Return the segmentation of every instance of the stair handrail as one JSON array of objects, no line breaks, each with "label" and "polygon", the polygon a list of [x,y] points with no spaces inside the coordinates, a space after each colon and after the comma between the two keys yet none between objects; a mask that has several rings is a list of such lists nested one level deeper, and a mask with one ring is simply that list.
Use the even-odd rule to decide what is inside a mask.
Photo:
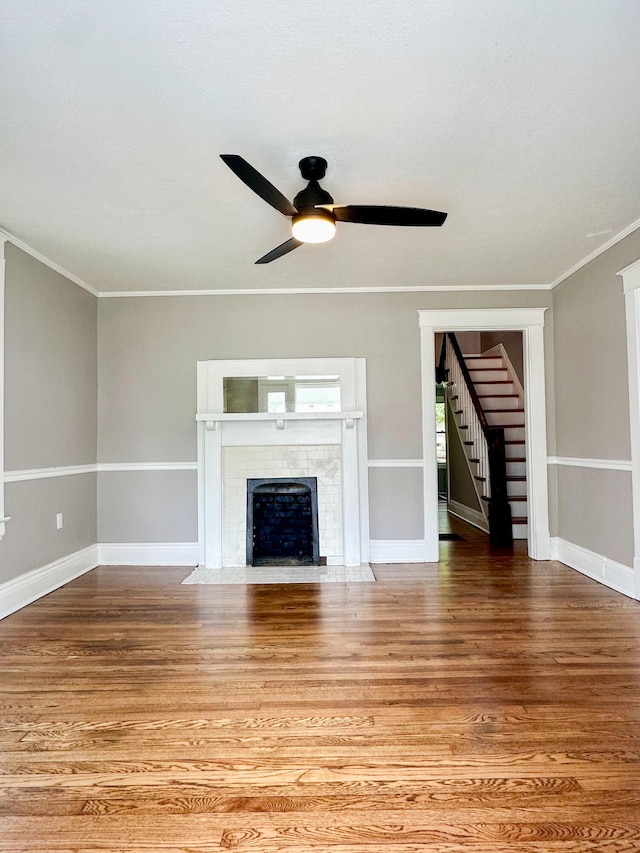
[{"label": "stair handrail", "polygon": [[485,414],[476,391],[467,366],[456,338],[455,333],[445,333],[445,337],[449,338],[451,344],[458,363],[477,416],[480,423],[485,434],[490,427],[487,422]]},{"label": "stair handrail", "polygon": [[477,427],[473,422],[469,424],[471,431],[471,439],[479,454],[478,475],[484,479],[487,489],[490,541],[496,545],[510,545],[513,540],[511,509],[508,501],[504,428],[489,425],[487,419],[456,337],[455,333],[447,332],[444,336],[437,376],[446,377],[447,349],[447,341],[450,345],[466,392],[472,404]]}]

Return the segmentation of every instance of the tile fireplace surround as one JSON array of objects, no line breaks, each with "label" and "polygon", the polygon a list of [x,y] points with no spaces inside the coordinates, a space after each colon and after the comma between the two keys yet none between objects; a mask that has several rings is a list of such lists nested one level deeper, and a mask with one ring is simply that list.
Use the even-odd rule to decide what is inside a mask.
[{"label": "tile fireplace surround", "polygon": [[[327,565],[359,566],[368,561],[368,501],[365,378],[364,359],[301,359],[297,360],[237,361],[198,362],[198,471],[199,565],[208,569],[246,567],[246,518],[247,480],[251,478],[317,477],[320,554],[327,558]],[[339,374],[343,412],[270,414],[264,413],[230,414],[223,411],[223,380],[225,376],[305,375]]]}]

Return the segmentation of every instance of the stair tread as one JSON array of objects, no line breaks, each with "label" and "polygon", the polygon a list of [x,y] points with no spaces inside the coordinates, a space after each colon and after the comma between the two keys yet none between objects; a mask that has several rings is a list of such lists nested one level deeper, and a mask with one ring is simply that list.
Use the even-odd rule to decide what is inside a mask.
[{"label": "stair tread", "polygon": [[513,496],[509,496],[508,499],[510,501],[517,501],[522,502],[527,501],[527,496],[525,495],[519,496],[521,495],[515,495]]},{"label": "stair tread", "polygon": [[513,517],[512,515],[512,524],[527,524],[528,520],[527,516],[523,516]]},{"label": "stair tread", "polygon": [[[489,411],[497,413],[504,413],[509,412],[513,413],[518,412],[524,412],[524,408],[514,408],[512,409],[495,409],[489,410]],[[513,395],[516,396],[518,395]]]},{"label": "stair tread", "polygon": [[[478,394],[477,396],[482,399],[486,398],[503,399],[510,399],[517,398],[520,396],[516,393],[511,394]],[[521,410],[524,411],[524,409]]]},{"label": "stair tread", "polygon": [[526,476],[524,475],[509,475],[505,478],[510,482],[521,482],[526,481]]}]

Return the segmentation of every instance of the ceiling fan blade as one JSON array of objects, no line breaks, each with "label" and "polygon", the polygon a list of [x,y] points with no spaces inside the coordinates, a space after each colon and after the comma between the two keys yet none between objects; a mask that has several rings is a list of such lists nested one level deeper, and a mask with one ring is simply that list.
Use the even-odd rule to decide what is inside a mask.
[{"label": "ceiling fan blade", "polygon": [[265,201],[285,216],[291,217],[297,214],[297,210],[287,198],[242,157],[238,155],[225,155],[221,155],[221,158],[232,171],[254,192]]},{"label": "ceiling fan blade", "polygon": [[302,244],[303,243],[295,238],[292,238],[272,250],[256,261],[255,264],[265,264],[277,259],[290,252]]},{"label": "ceiling fan blade", "polygon": [[447,213],[433,210],[396,206],[362,205],[333,206],[333,214],[337,221],[356,223],[396,226],[441,226],[447,217]]}]

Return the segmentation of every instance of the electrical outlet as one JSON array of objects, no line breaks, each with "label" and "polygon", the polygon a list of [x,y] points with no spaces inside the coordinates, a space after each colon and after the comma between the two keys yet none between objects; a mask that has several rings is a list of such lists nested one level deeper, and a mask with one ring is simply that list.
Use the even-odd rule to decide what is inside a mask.
[{"label": "electrical outlet", "polygon": [[62,529],[63,527],[63,515],[62,513],[58,513],[56,517],[56,526],[58,530]]}]

